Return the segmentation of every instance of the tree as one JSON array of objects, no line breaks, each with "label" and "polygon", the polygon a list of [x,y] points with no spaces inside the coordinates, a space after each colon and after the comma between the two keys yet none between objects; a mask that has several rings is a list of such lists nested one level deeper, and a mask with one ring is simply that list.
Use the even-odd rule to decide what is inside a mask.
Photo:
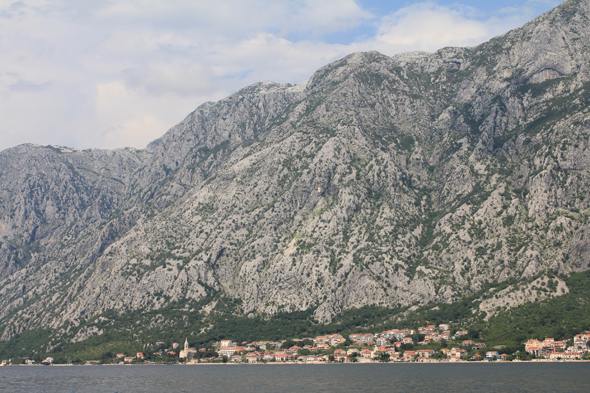
[{"label": "tree", "polygon": [[380,362],[389,362],[390,358],[390,355],[387,353],[381,353],[378,358]]},{"label": "tree", "polygon": [[290,340],[286,340],[281,346],[282,349],[288,349],[296,345],[296,344],[293,340],[289,339]]}]

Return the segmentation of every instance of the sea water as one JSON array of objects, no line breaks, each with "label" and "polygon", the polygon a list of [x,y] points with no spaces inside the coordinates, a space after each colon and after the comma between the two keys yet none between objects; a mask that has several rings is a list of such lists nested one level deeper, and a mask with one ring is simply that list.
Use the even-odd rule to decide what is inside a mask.
[{"label": "sea water", "polygon": [[0,392],[325,392],[511,392],[590,392],[590,362],[567,362],[563,363],[506,363],[424,364],[391,364],[263,365],[244,365],[98,366],[18,366],[0,367]]}]

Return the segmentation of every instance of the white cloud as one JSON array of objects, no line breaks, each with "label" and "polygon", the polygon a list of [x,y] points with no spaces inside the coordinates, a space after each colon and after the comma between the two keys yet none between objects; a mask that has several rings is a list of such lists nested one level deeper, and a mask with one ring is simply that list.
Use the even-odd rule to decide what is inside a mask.
[{"label": "white cloud", "polygon": [[489,36],[489,31],[484,23],[466,18],[464,12],[436,5],[432,3],[422,3],[406,7],[383,19],[377,33],[376,40],[377,45],[391,48],[394,52],[419,50],[432,52],[445,46],[469,46],[481,43]]},{"label": "white cloud", "polygon": [[[14,2],[0,1],[0,52],[3,56],[0,71],[0,150],[25,142],[45,144],[64,144],[81,148],[94,147],[111,148],[127,146],[143,147],[182,119],[203,101],[217,100],[238,89],[258,81],[271,80],[295,83],[308,79],[315,70],[329,62],[355,51],[378,50],[388,55],[409,50],[435,50],[448,45],[474,45],[525,21],[535,9],[530,6],[504,10],[493,19],[476,15],[478,10],[464,6],[447,7],[431,2],[410,5],[390,15],[376,16],[363,9],[354,0],[263,0],[241,1],[180,0],[172,2],[149,0],[97,0],[90,2],[71,0],[29,0]],[[347,44],[329,44],[322,37],[364,27],[362,39],[352,40]]]}]

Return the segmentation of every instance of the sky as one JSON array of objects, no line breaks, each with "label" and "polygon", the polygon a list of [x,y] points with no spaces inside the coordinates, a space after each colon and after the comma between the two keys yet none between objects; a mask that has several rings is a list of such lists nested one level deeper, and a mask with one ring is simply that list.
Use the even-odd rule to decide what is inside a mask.
[{"label": "sky", "polygon": [[387,55],[416,50],[432,52],[446,46],[474,46],[521,25],[558,5],[558,0],[502,0],[490,1],[462,0],[402,1],[390,0],[21,0],[0,0],[0,151],[23,143],[66,146],[80,149],[133,147],[141,149],[179,122],[203,102],[219,100],[248,85],[265,80],[296,83],[308,80],[318,68],[354,52],[376,50]]}]

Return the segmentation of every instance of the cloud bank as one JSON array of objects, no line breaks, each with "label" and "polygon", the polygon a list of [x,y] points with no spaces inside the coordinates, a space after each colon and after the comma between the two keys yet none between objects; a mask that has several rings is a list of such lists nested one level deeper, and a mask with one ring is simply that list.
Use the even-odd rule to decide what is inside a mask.
[{"label": "cloud bank", "polygon": [[[204,102],[218,100],[247,85],[264,80],[297,83],[308,79],[315,69],[355,51],[377,50],[387,55],[416,50],[433,51],[445,46],[473,46],[519,25],[558,4],[553,1],[522,1],[489,15],[472,6],[437,2],[417,2],[381,15],[352,0],[278,1],[263,0],[245,1],[195,1],[97,0],[90,2],[67,0],[32,0],[9,2],[0,0],[0,51],[2,58],[0,69],[0,150],[23,143],[56,144],[82,148],[144,147]],[[335,43],[329,39],[339,35],[351,38]]]}]

